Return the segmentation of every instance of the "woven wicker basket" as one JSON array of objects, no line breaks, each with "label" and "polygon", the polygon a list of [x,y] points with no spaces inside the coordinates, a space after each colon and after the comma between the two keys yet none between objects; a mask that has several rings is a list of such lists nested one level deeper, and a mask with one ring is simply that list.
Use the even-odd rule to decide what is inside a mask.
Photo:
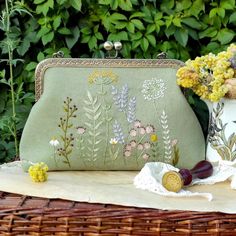
[{"label": "woven wicker basket", "polygon": [[152,235],[158,236],[187,235],[236,235],[236,214],[212,213],[208,213],[188,211],[169,211],[128,207],[111,205],[97,204],[81,203],[70,201],[55,199],[45,199],[36,197],[32,197],[0,192],[0,235],[5,235],[9,236],[16,235],[44,235],[81,236],[93,236],[97,235],[110,236],[120,236],[135,235],[139,236]]}]

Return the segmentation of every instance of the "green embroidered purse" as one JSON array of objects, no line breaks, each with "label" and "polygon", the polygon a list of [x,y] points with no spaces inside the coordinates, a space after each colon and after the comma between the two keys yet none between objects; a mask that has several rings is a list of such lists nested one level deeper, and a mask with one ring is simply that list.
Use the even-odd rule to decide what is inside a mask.
[{"label": "green embroidered purse", "polygon": [[36,69],[36,99],[38,100],[32,109],[24,129],[20,145],[20,156],[26,171],[31,163],[44,162],[48,165],[50,170],[140,170],[147,161],[161,161],[182,167],[190,168],[199,161],[205,158],[205,142],[199,123],[176,82],[176,72],[183,62],[173,60],[95,59],[64,59],[55,58],[42,61]]}]

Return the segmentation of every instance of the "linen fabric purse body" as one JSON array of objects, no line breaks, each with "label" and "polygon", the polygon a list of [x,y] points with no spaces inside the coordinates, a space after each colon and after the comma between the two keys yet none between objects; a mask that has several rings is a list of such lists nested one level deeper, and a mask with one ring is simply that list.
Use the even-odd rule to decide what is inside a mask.
[{"label": "linen fabric purse body", "polygon": [[36,99],[38,100],[32,109],[24,129],[20,145],[20,156],[26,171],[31,163],[44,162],[48,165],[50,170],[140,170],[147,161],[161,161],[181,167],[190,168],[196,163],[205,158],[205,143],[201,128],[195,115],[185,98],[176,82],[176,70],[184,64],[180,61],[167,59],[157,60],[113,59],[68,59],[55,58],[42,61],[36,69]]}]

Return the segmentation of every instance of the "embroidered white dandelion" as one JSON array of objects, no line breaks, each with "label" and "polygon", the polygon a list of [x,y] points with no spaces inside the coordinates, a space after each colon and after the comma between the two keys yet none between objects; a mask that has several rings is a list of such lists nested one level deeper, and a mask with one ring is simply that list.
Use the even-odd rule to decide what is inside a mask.
[{"label": "embroidered white dandelion", "polygon": [[158,99],[159,98],[164,97],[164,93],[166,89],[166,86],[163,80],[161,79],[153,78],[150,80],[145,80],[142,87],[143,87],[141,92],[142,92],[144,99],[149,101]]}]

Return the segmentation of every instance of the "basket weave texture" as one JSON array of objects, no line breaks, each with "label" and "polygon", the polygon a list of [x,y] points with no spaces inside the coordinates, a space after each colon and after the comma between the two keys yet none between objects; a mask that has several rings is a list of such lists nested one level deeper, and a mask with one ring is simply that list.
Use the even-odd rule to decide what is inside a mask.
[{"label": "basket weave texture", "polygon": [[219,236],[226,235],[236,235],[236,214],[228,214],[213,212],[209,213],[188,211],[170,211],[129,207],[101,204],[94,204],[55,199],[49,199],[25,196],[3,192],[0,192],[0,235],[12,236],[32,235],[89,236],[101,235],[106,236],[121,236],[134,235],[139,236],[152,235],[159,236],[202,235],[215,235]]}]

